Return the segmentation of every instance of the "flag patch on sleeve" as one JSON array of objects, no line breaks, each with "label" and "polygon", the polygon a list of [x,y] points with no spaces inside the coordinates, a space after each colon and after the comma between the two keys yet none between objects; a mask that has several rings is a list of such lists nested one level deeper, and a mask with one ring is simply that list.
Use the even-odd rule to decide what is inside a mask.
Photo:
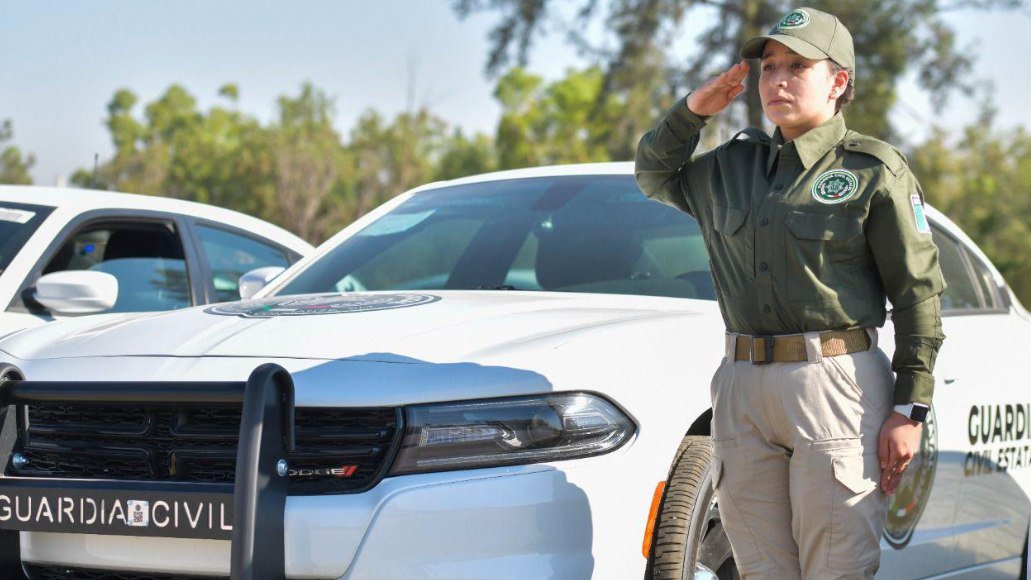
[{"label": "flag patch on sleeve", "polygon": [[925,214],[921,196],[914,194],[911,197],[917,231],[923,233],[930,233],[931,231]]}]

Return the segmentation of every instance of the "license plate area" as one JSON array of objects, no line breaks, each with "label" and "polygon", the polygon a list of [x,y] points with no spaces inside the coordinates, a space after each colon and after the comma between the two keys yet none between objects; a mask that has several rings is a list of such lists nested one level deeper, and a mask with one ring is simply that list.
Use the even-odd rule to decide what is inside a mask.
[{"label": "license plate area", "polygon": [[0,529],[26,531],[228,540],[232,539],[233,523],[233,489],[232,485],[122,482],[108,481],[41,480],[34,478],[6,478],[0,481]]}]

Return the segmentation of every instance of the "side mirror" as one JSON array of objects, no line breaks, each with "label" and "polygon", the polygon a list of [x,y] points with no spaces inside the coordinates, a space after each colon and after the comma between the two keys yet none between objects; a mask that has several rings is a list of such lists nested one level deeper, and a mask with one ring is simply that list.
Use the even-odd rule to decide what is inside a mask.
[{"label": "side mirror", "polygon": [[269,266],[252,270],[240,277],[238,285],[240,297],[245,300],[252,297],[286,269],[282,267]]},{"label": "side mirror", "polygon": [[34,296],[35,300],[54,313],[59,314],[90,314],[102,312],[113,307],[118,297],[118,282],[115,276],[102,272],[82,270],[71,270],[51,273],[43,276],[37,281]]}]

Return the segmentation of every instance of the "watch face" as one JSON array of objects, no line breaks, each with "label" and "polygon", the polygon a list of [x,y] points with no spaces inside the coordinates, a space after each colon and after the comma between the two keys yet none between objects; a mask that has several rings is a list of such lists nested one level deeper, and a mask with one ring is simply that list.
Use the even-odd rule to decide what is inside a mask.
[{"label": "watch face", "polygon": [[923,422],[925,421],[927,416],[929,407],[921,405],[913,405],[913,407],[910,416],[911,419],[916,421]]}]

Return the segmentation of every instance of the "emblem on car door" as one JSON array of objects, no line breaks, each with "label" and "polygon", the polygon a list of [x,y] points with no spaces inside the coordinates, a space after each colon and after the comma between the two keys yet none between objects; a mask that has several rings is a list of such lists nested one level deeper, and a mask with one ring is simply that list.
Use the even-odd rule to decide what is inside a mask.
[{"label": "emblem on car door", "polygon": [[900,549],[906,546],[909,542],[930,496],[936,468],[938,451],[937,444],[937,428],[933,404],[926,417],[923,429],[919,452],[913,458],[893,496],[889,500],[887,517],[884,530],[884,538],[893,548]]}]

